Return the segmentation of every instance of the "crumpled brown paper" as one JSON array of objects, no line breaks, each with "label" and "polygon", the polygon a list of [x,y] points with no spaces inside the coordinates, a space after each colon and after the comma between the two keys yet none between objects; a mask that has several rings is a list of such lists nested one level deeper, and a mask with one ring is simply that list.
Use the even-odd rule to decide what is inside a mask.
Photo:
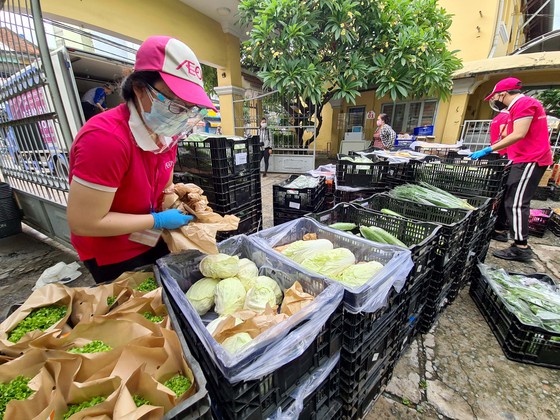
[{"label": "crumpled brown paper", "polygon": [[[228,316],[218,325],[213,334],[214,339],[220,344],[226,339],[238,333],[244,332],[249,334],[253,339],[268,329],[287,319],[289,315],[283,314],[277,314],[276,307],[272,308],[267,304],[265,312],[259,313],[249,310],[242,310]],[[236,325],[236,318],[243,320],[243,323]]]},{"label": "crumpled brown paper", "polygon": [[314,296],[311,295],[303,291],[301,284],[297,280],[291,287],[285,290],[284,294],[284,298],[281,307],[280,313],[290,316],[296,313],[303,308],[309,304],[314,300]]},{"label": "crumpled brown paper", "polygon": [[[214,212],[207,205],[208,203],[202,189],[194,184],[174,184],[175,194],[165,194],[163,205],[163,209],[174,208],[179,208],[186,213],[193,214],[196,218],[187,225],[178,229],[170,230],[164,229],[162,236],[172,254],[188,249],[196,249],[207,254],[217,254],[218,252],[216,245],[216,234],[220,231],[232,231],[237,229],[240,219],[233,215],[228,215],[222,216]],[[191,211],[185,208],[184,204],[187,204]]]}]

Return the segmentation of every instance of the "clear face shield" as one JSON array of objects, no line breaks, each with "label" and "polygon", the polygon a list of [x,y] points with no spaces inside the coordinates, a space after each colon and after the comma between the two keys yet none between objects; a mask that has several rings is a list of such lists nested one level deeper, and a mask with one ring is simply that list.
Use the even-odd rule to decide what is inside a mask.
[{"label": "clear face shield", "polygon": [[499,112],[507,107],[503,102],[498,99],[494,99],[494,96],[493,98],[489,100],[489,105],[491,109],[497,112]]}]

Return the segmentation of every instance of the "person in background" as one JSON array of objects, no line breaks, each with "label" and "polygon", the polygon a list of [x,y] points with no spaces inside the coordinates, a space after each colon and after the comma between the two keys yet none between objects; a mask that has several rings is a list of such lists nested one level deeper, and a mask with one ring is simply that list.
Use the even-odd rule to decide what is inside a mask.
[{"label": "person in background", "polygon": [[499,81],[485,100],[490,101],[493,107],[504,108],[510,112],[507,123],[507,135],[496,143],[470,155],[474,159],[480,158],[492,152],[507,149],[508,158],[513,162],[508,178],[504,198],[505,215],[498,214],[498,218],[493,235],[493,239],[508,242],[507,230],[508,222],[514,242],[509,248],[496,251],[492,254],[498,258],[519,261],[527,261],[533,258],[532,250],[527,242],[528,236],[528,226],[530,211],[530,202],[548,165],[553,163],[551,147],[549,142],[547,120],[545,111],[541,103],[537,99],[521,94],[522,82],[518,79],[510,77]]},{"label": "person in background", "polygon": [[100,87],[91,88],[82,96],[81,101],[82,107],[86,121],[87,121],[92,117],[97,114],[103,112],[107,110],[106,99],[107,95],[113,94],[113,87],[109,84],[105,84],[104,86]]},{"label": "person in background", "polygon": [[[506,109],[501,109],[498,113],[492,120],[490,126],[490,146],[498,142],[504,138],[506,134],[507,123],[509,116],[509,111]],[[496,152],[502,156],[503,156],[507,153],[507,149],[506,148],[499,150]]]},{"label": "person in background", "polygon": [[260,143],[262,151],[261,160],[264,158],[264,164],[265,168],[264,172],[263,177],[266,177],[269,166],[269,159],[272,152],[272,142],[273,144],[272,134],[270,130],[267,126],[267,120],[263,117],[261,120],[259,132],[260,139]]},{"label": "person in background", "polygon": [[389,124],[389,118],[386,113],[379,114],[376,122],[377,128],[374,134],[374,138],[372,146],[381,149],[385,149],[387,150],[393,147],[396,137],[396,133]]},{"label": "person in background", "polygon": [[72,244],[97,283],[113,280],[124,272],[153,262],[170,252],[161,237],[161,229],[175,229],[187,224],[193,218],[176,209],[162,210],[163,194],[172,192],[173,169],[176,158],[178,140],[207,115],[207,108],[215,108],[203,89],[201,66],[192,50],[179,40],[165,36],[152,36],[145,40],[138,50],[133,71],[123,82],[121,92],[125,103],[107,111],[88,121],[78,133],[70,151],[70,185],[67,214]]}]

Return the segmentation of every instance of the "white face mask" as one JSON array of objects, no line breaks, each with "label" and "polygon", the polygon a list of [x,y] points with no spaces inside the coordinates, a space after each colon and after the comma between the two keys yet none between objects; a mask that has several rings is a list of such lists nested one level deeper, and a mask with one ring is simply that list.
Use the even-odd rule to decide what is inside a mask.
[{"label": "white face mask", "polygon": [[268,127],[267,126],[267,123],[261,123],[261,127],[264,128]]},{"label": "white face mask", "polygon": [[147,127],[156,134],[169,137],[173,137],[190,130],[207,114],[207,110],[194,107],[185,112],[177,113],[170,112],[170,105],[173,101],[166,98],[161,94],[157,92],[154,94],[149,87],[146,90],[151,101],[151,108],[150,112],[146,112],[143,108],[141,101],[139,101],[141,106],[143,119]]}]

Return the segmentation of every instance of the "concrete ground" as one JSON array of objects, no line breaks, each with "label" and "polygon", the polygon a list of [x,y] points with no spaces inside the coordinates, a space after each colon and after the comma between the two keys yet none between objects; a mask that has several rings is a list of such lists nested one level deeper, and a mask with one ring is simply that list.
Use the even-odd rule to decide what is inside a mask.
[{"label": "concrete ground", "polygon": [[[500,419],[513,420],[536,419],[560,419],[560,371],[507,360],[490,329],[465,289],[453,304],[446,309],[430,333],[420,336],[411,346],[396,366],[392,380],[366,419]],[[23,301],[31,292],[31,288],[44,270],[61,260],[67,263],[78,260],[75,252],[52,241],[35,231],[24,226],[24,233],[0,240],[0,320],[3,320],[11,305]],[[548,231],[543,238],[531,238],[530,242],[537,256],[531,263],[525,264],[504,262],[490,255],[486,262],[491,265],[506,268],[511,271],[530,273],[535,272],[548,273],[560,279],[559,239]],[[264,228],[272,227],[272,185],[287,178],[288,174],[269,174],[262,182]],[[91,277],[84,268],[83,275],[69,285],[75,286],[93,285]],[[560,203],[546,202],[533,202],[533,207],[560,207]],[[491,250],[508,246],[492,241]]]}]

